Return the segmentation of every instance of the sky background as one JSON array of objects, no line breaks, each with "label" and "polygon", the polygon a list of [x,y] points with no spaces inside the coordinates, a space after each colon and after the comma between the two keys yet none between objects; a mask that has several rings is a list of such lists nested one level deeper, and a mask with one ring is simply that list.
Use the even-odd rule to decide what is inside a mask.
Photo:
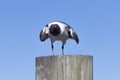
[{"label": "sky background", "polygon": [[[68,40],[65,46],[65,54],[68,55],[92,55],[94,58],[94,70],[93,68],[94,76],[94,80],[120,80],[120,0],[65,0],[32,0],[1,0],[0,3],[0,80],[35,80],[35,57],[42,56],[47,56],[52,54],[51,49],[50,41],[49,39],[44,42],[40,42],[39,38],[39,34],[42,28],[48,23],[54,20],[59,20],[67,23],[72,26],[78,35],[80,40],[80,44],[79,42],[78,46],[74,40]],[[56,42],[54,43],[55,49],[55,54],[57,55],[61,55],[61,42]]]}]

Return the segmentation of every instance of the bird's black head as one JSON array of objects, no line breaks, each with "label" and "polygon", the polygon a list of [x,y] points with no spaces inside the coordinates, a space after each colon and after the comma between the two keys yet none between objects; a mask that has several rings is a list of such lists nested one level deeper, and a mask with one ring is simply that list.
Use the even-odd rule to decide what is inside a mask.
[{"label": "bird's black head", "polygon": [[50,32],[53,36],[57,36],[60,32],[60,28],[58,24],[52,24],[50,27]]}]

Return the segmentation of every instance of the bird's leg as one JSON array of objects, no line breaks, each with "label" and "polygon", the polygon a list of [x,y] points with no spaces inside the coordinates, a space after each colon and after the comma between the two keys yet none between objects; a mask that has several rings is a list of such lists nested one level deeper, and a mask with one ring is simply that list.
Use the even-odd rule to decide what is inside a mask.
[{"label": "bird's leg", "polygon": [[54,57],[54,47],[52,43],[51,48],[52,46],[52,53]]},{"label": "bird's leg", "polygon": [[64,45],[62,45],[62,56],[64,56]]}]

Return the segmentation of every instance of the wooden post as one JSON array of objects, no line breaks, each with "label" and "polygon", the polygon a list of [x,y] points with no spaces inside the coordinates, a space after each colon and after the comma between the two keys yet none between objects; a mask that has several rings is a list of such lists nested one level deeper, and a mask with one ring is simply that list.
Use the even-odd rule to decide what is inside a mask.
[{"label": "wooden post", "polygon": [[50,56],[40,57],[36,57],[36,80],[93,80],[93,58],[92,56],[82,55],[66,55],[64,56]]}]

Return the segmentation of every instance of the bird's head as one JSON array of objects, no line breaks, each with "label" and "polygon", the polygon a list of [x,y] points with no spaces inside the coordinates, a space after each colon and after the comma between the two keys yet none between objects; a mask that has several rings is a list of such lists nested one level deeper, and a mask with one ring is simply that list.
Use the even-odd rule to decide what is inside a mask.
[{"label": "bird's head", "polygon": [[50,33],[54,36],[57,36],[60,32],[60,28],[58,24],[51,24],[49,29]]}]

